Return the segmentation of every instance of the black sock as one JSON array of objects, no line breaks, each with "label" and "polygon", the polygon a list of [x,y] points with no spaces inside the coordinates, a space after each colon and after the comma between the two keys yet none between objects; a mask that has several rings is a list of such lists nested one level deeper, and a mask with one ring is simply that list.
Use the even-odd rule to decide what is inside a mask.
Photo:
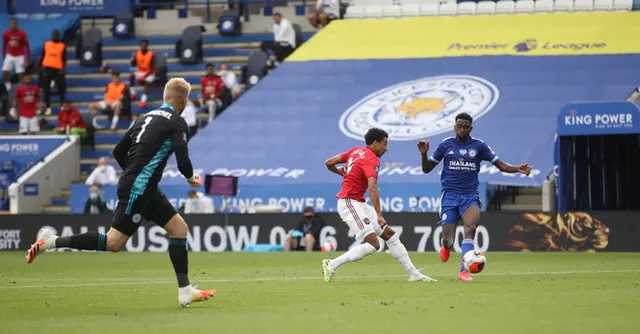
[{"label": "black sock", "polygon": [[87,233],[76,235],[60,237],[57,238],[55,244],[56,248],[70,248],[82,250],[91,250],[106,251],[106,235],[102,233],[92,232],[87,232]]},{"label": "black sock", "polygon": [[169,238],[169,253],[176,275],[179,287],[184,287],[190,285],[188,274],[188,254],[186,246],[186,239],[174,238]]}]

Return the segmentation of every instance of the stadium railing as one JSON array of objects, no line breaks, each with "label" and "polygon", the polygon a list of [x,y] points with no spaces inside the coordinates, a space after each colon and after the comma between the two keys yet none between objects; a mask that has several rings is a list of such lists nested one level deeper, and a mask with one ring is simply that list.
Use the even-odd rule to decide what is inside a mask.
[{"label": "stadium railing", "polygon": [[272,1],[277,4],[288,3],[296,4],[296,15],[304,15],[308,0],[286,1],[256,0],[189,0],[157,1],[153,0],[149,1],[136,0],[134,3],[134,9],[147,9],[147,18],[154,18],[156,9],[167,8],[172,8],[179,7],[178,14],[180,18],[186,18],[188,15],[189,7],[196,7],[200,8],[204,7],[206,11],[206,22],[211,23],[212,6],[216,6],[233,4],[235,6],[243,5],[243,15],[245,21],[249,21],[250,5],[264,5],[264,15],[269,17],[272,13]]},{"label": "stadium railing", "polygon": [[80,154],[81,148],[79,136],[69,136],[65,142],[50,153],[9,186],[8,192],[10,205],[10,211],[12,214],[35,213],[42,213],[42,206],[48,203],[52,197],[61,195],[61,189],[68,188],[73,181],[79,179],[80,173]]}]

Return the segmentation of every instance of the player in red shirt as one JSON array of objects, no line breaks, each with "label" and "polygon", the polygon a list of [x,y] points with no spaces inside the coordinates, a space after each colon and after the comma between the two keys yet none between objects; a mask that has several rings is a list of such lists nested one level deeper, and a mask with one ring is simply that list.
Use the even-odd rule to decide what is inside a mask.
[{"label": "player in red shirt", "polygon": [[[437,282],[436,280],[419,272],[412,263],[405,247],[401,242],[398,235],[388,225],[382,214],[378,187],[377,182],[380,163],[379,159],[387,150],[388,135],[386,131],[376,128],[372,128],[364,135],[366,147],[355,147],[348,151],[330,158],[326,161],[326,165],[329,170],[343,177],[341,191],[337,194],[338,202],[337,207],[340,216],[355,235],[356,239],[364,242],[352,248],[341,256],[331,260],[326,259],[322,261],[322,269],[325,282],[330,281],[338,267],[345,263],[359,260],[366,256],[375,253],[379,248],[378,235],[386,242],[392,256],[402,265],[409,275],[409,281]],[[373,207],[366,204],[364,194],[368,190]],[[346,163],[346,167],[338,167],[336,165]]]},{"label": "player in red shirt", "polygon": [[23,77],[23,83],[24,85],[17,88],[15,97],[13,100],[13,105],[14,111],[12,112],[14,115],[16,106],[19,102],[19,132],[22,134],[35,134],[40,131],[39,124],[39,118],[37,115],[42,107],[42,101],[40,93],[40,88],[36,85],[32,85],[32,78],[30,74],[25,74]]},{"label": "player in red shirt", "polygon": [[10,18],[10,28],[3,33],[3,47],[2,51],[3,61],[2,69],[5,86],[8,92],[11,89],[10,74],[13,70],[19,76],[19,80],[22,81],[22,75],[25,71],[25,67],[30,63],[30,47],[26,33],[22,30],[18,29],[18,21],[14,18]]},{"label": "player in red shirt", "polygon": [[86,126],[84,122],[78,109],[72,106],[71,101],[65,100],[59,112],[58,117],[58,122],[55,131],[58,134],[64,135],[65,134],[77,135],[81,137],[86,137]]},{"label": "player in red shirt", "polygon": [[203,101],[202,105],[207,105],[209,113],[209,121],[210,121],[221,112],[223,91],[225,87],[223,79],[219,76],[215,74],[213,64],[206,64],[207,75],[202,78],[201,82],[201,86]]}]

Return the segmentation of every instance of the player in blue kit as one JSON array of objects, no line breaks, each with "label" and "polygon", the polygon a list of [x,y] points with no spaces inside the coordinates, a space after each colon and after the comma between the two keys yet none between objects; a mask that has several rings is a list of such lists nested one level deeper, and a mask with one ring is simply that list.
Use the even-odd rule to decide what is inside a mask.
[{"label": "player in blue kit", "polygon": [[[464,226],[464,239],[461,247],[462,255],[475,248],[474,241],[482,203],[479,197],[478,187],[479,183],[478,177],[481,161],[489,161],[502,172],[509,173],[521,173],[529,176],[532,169],[527,163],[516,166],[503,162],[488,145],[481,140],[471,137],[473,117],[466,113],[461,113],[456,116],[454,129],[457,136],[447,138],[442,141],[432,155],[428,157],[429,141],[418,141],[418,148],[421,154],[422,164],[422,170],[425,174],[430,172],[444,159],[441,177],[442,188],[440,216],[442,225],[442,246],[440,250],[440,257],[443,262],[448,261],[455,238],[455,232],[458,221],[462,219]],[[459,280],[469,281],[473,280],[461,263],[459,276]]]}]

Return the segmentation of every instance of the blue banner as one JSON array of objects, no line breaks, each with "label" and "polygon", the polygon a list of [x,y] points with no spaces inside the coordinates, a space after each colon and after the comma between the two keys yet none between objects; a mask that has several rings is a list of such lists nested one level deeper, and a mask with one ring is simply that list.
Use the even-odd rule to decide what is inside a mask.
[{"label": "blue banner", "polygon": [[79,14],[85,17],[110,17],[118,14],[131,12],[132,8],[132,0],[20,0],[15,2],[15,9],[16,13],[43,13],[48,14],[52,13],[71,14]]},{"label": "blue banner", "polygon": [[2,172],[12,174],[16,177],[25,172],[36,163],[41,160],[64,142],[66,138],[62,136],[35,136],[31,137],[8,136],[4,137],[0,137],[0,160],[3,164],[2,168]]},{"label": "blue banner", "polygon": [[633,134],[640,133],[640,105],[629,102],[600,102],[594,103],[567,104],[560,112],[557,121],[558,136],[614,135],[612,134]]},{"label": "blue banner", "polygon": [[8,1],[6,0],[0,0],[0,14],[8,13],[9,11],[8,5]]},{"label": "blue banner", "polygon": [[[227,205],[229,212],[246,213],[248,208],[259,205],[277,205],[283,207],[285,212],[302,212],[304,207],[311,206],[318,212],[335,212],[337,200],[335,196],[339,189],[339,185],[325,184],[283,185],[266,185],[240,184],[238,196],[227,198]],[[437,212],[440,208],[440,196],[441,188],[440,184],[426,183],[422,184],[379,184],[381,196],[381,207],[384,212]],[[187,185],[168,185],[160,187],[177,210],[187,199],[187,192],[193,188]],[[89,193],[89,187],[85,185],[72,185],[71,192],[71,213],[82,213]],[[114,208],[117,202],[117,186],[106,186],[102,188],[104,197],[110,209]],[[486,185],[481,183],[479,189],[481,201],[487,204]],[[213,197],[215,209],[218,213],[223,207],[223,199],[219,197]],[[484,206],[481,210],[486,211]],[[202,187],[199,191],[203,191]]]},{"label": "blue banner", "polygon": [[[457,113],[464,111],[474,116],[472,137],[484,140],[502,160],[514,164],[528,163],[534,168],[530,176],[503,173],[486,161],[479,169],[479,182],[518,186],[540,186],[553,168],[553,144],[559,110],[570,101],[612,101],[620,98],[620,87],[635,87],[640,73],[640,54],[627,55],[561,56],[529,56],[525,57],[497,56],[404,59],[285,62],[192,139],[188,144],[193,166],[203,174],[211,173],[237,176],[246,184],[283,184],[340,183],[339,178],[327,171],[324,162],[328,158],[356,146],[364,145],[363,134],[371,127],[382,127],[390,133],[388,151],[381,159],[380,182],[397,183],[438,183],[441,166],[425,176],[421,170],[421,158],[415,144],[419,139],[431,140],[431,154],[444,139],[455,135],[453,127]],[[184,180],[172,158],[164,175],[163,184],[182,184]],[[619,75],[620,68],[634,72],[623,76]]]}]

